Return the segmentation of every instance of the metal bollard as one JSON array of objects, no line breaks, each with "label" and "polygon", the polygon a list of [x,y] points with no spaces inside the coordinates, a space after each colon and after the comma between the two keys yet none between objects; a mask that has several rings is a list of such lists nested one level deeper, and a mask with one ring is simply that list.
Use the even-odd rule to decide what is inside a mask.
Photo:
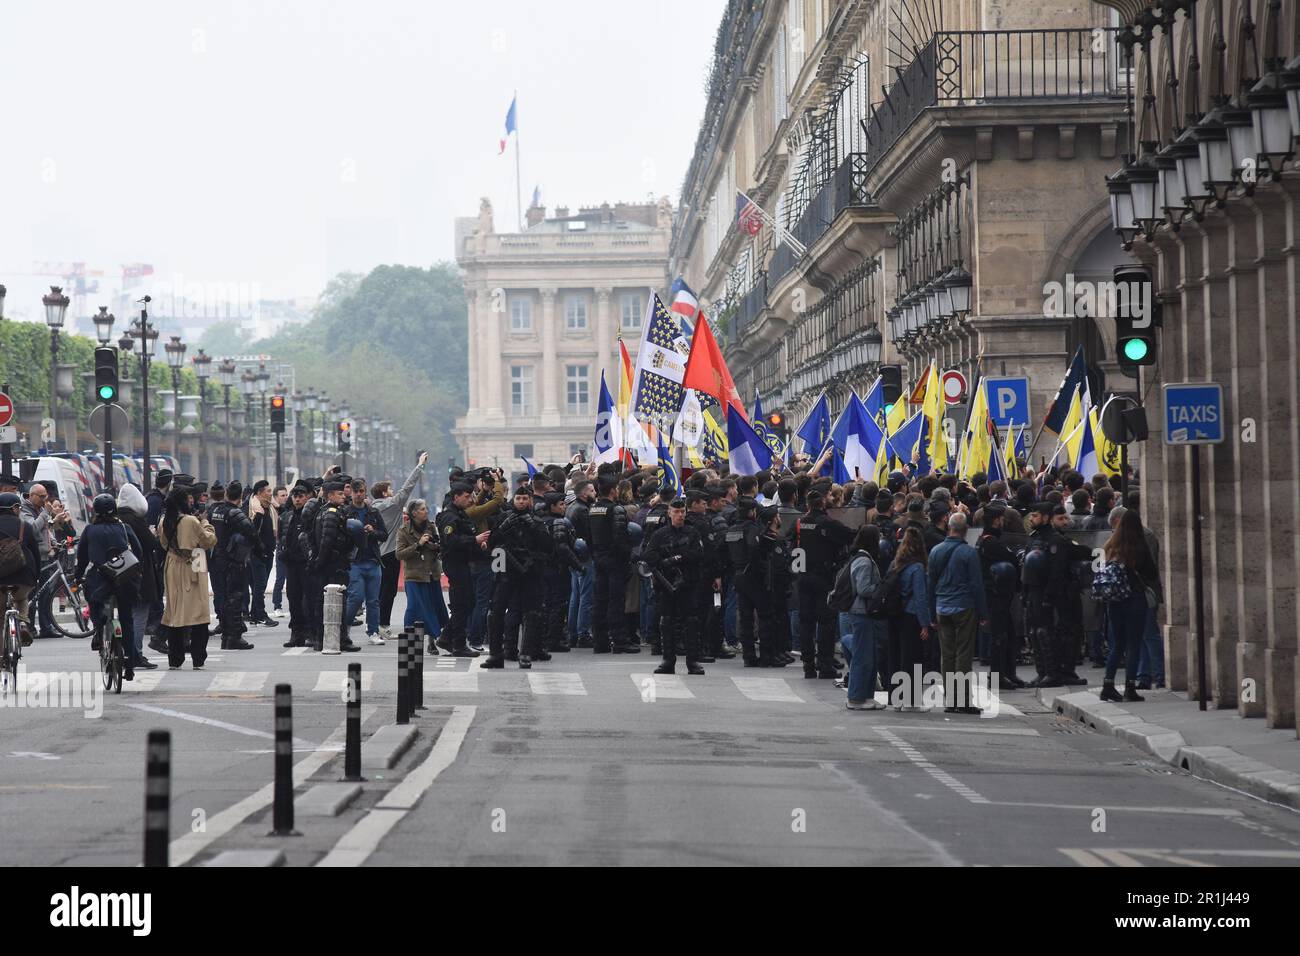
[{"label": "metal bollard", "polygon": [[361,665],[357,663],[348,663],[347,683],[344,782],[358,782],[366,780],[361,773]]},{"label": "metal bollard", "polygon": [[425,709],[423,702],[424,693],[423,676],[425,629],[424,623],[418,620],[413,622],[414,639],[412,647],[414,652],[414,661],[413,674],[411,680],[411,692],[410,699],[412,712]]},{"label": "metal bollard", "polygon": [[274,762],[273,829],[269,836],[291,836],[298,835],[294,830],[293,793],[293,748],[291,686],[287,684],[277,684],[275,688],[274,747]]},{"label": "metal bollard", "polygon": [[410,632],[404,629],[399,635],[398,654],[398,678],[396,723],[400,725],[408,724],[410,719],[409,678],[407,667],[408,649],[411,638]]},{"label": "metal bollard", "polygon": [[167,867],[169,856],[171,741],[170,732],[166,730],[153,730],[147,734],[144,822],[144,856],[143,865],[147,867]]},{"label": "metal bollard", "polygon": [[323,626],[323,636],[322,653],[332,655],[341,654],[341,637],[344,620],[346,587],[338,584],[329,584],[324,587]]}]

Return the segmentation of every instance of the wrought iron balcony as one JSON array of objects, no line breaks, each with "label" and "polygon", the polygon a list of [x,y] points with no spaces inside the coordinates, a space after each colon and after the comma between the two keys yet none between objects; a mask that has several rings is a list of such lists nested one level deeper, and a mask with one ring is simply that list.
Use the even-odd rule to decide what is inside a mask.
[{"label": "wrought iron balcony", "polygon": [[733,342],[743,339],[746,331],[758,318],[767,305],[767,272],[760,272],[755,276],[754,285],[739,298],[733,321]]},{"label": "wrought iron balcony", "polygon": [[1126,76],[1116,41],[1118,27],[987,31],[948,31],[936,33],[903,72],[863,124],[869,142],[865,153],[867,169],[874,167],[922,113],[930,107],[956,107],[992,104],[1101,100],[1124,102]]}]

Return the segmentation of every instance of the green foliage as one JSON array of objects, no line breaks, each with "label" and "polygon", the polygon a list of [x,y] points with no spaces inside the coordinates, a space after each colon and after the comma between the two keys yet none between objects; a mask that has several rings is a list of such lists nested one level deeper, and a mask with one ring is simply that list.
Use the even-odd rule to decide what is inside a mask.
[{"label": "green foliage", "polygon": [[251,341],[235,321],[221,321],[213,324],[205,330],[197,346],[205,349],[208,354],[216,356],[245,354]]}]

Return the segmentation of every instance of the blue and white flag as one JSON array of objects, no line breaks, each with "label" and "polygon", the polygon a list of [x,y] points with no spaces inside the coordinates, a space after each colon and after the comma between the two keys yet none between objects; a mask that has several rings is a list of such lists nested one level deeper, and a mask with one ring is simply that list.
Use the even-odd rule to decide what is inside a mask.
[{"label": "blue and white flag", "polygon": [[874,383],[863,397],[861,401],[869,416],[879,425],[883,428],[885,420],[883,391],[884,387],[883,376],[878,376]]},{"label": "blue and white flag", "polygon": [[887,440],[894,456],[906,463],[912,463],[912,456],[921,440],[926,420],[923,410],[919,409],[904,422]]},{"label": "blue and white flag", "polygon": [[825,394],[823,392],[810,411],[808,416],[795,433],[805,442],[805,451],[816,460],[821,456],[830,437],[831,427],[829,408]]},{"label": "blue and white flag", "polygon": [[751,426],[728,406],[726,412],[729,469],[732,475],[753,475],[771,467],[772,457],[771,449],[762,441]]},{"label": "blue and white flag", "polygon": [[659,429],[670,430],[682,407],[684,397],[682,384],[690,345],[677,318],[665,307],[657,294],[650,294],[633,377],[630,414],[640,421],[654,423]]},{"label": "blue and white flag", "polygon": [[521,456],[522,460],[526,466],[529,480],[533,479],[537,473],[538,468],[527,458]]},{"label": "blue and white flag", "polygon": [[657,446],[661,495],[661,501],[665,491],[670,492],[673,498],[680,496],[682,492],[680,480],[678,472],[669,450],[664,447],[661,432]]},{"label": "blue and white flag", "polygon": [[616,462],[620,459],[621,431],[613,400],[609,391],[602,371],[596,419],[594,442],[594,459],[596,463]]},{"label": "blue and white flag", "polygon": [[874,480],[877,473],[877,463],[885,438],[883,431],[856,393],[851,392],[848,402],[830,432],[835,445],[835,481],[840,484],[853,479]]}]

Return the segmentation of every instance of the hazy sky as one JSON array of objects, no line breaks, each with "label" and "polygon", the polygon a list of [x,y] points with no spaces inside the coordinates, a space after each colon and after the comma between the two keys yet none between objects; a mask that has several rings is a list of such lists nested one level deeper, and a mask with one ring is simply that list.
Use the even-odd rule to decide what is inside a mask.
[{"label": "hazy sky", "polygon": [[279,0],[44,0],[5,6],[0,16],[0,85],[5,91],[0,153],[0,282],[8,286],[7,316],[39,318],[39,295],[56,279],[31,274],[37,262],[83,261],[106,272],[103,286],[115,285],[123,262],[151,262],[157,271],[140,289],[194,282],[254,289],[266,298],[316,295],[330,274],[392,262],[421,265],[452,256],[452,219],[476,214],[481,195],[493,199],[498,230],[516,222],[514,145],[496,155],[511,95],[518,89],[524,204],[540,183],[544,205],[581,205],[678,193],[701,118],[706,72],[724,0],[555,0],[551,3]]}]

